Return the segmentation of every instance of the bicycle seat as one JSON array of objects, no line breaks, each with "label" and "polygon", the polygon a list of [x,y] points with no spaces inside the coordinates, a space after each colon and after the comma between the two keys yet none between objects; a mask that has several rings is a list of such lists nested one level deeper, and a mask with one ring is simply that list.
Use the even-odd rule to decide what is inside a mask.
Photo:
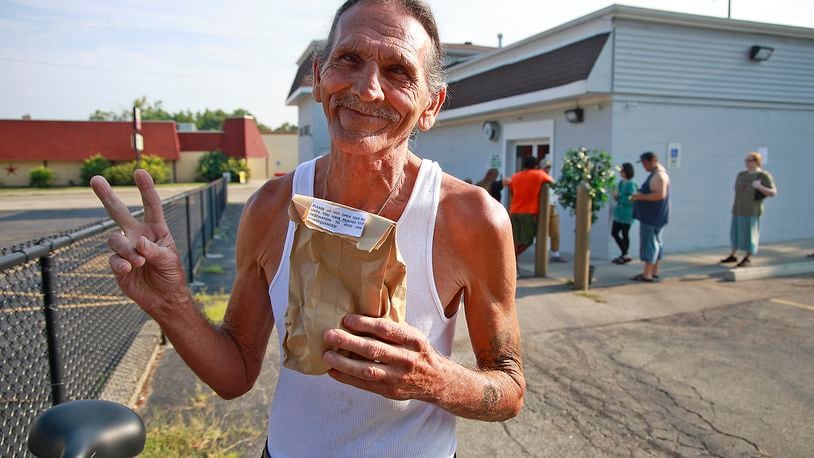
[{"label": "bicycle seat", "polygon": [[28,439],[28,449],[34,455],[40,458],[128,458],[136,456],[143,450],[146,438],[146,428],[140,417],[132,410],[120,404],[101,400],[78,400],[51,407],[40,415],[35,421],[29,432]]}]

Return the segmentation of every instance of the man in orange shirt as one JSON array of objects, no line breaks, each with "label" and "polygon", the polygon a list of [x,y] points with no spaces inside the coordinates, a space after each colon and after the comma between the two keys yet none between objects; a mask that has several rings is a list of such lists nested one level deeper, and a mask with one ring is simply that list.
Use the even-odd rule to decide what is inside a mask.
[{"label": "man in orange shirt", "polygon": [[508,185],[512,193],[510,208],[510,215],[513,232],[516,257],[526,250],[534,241],[537,230],[537,224],[539,209],[539,193],[542,185],[555,181],[546,172],[538,168],[538,159],[532,156],[523,159],[521,171],[514,174],[509,181]]}]

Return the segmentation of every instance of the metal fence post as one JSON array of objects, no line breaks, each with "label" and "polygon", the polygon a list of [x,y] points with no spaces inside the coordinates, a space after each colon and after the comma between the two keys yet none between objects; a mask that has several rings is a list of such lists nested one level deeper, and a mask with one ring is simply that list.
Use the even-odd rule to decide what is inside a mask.
[{"label": "metal fence post", "polygon": [[201,222],[200,231],[201,229],[202,247],[202,256],[206,258],[206,252],[207,238],[205,206],[206,201],[205,196],[205,190],[202,189],[199,193]]},{"label": "metal fence post", "polygon": [[587,183],[581,183],[577,189],[576,228],[575,252],[574,261],[574,282],[575,286],[578,290],[587,291],[589,284],[590,244],[591,212],[591,207],[592,203],[589,194]]},{"label": "metal fence post", "polygon": [[224,209],[226,205],[228,196],[227,195],[228,190],[227,188],[227,184],[230,178],[230,176],[224,173],[224,177],[222,179],[222,196],[221,209]]},{"label": "metal fence post", "polygon": [[190,203],[190,199],[188,193],[185,197],[186,221],[186,238],[187,242],[188,272],[188,279],[189,283],[194,282],[194,270],[193,247],[193,241],[191,237],[191,226]]},{"label": "metal fence post", "polygon": [[43,301],[43,308],[45,319],[49,364],[50,380],[53,405],[64,403],[67,399],[64,378],[64,367],[60,344],[60,326],[55,293],[56,283],[56,275],[53,260],[50,254],[39,258],[41,272]]},{"label": "metal fence post", "polygon": [[547,276],[548,260],[548,244],[551,213],[549,206],[549,185],[546,183],[541,186],[539,198],[539,205],[536,240],[535,251],[535,277],[543,277]]}]

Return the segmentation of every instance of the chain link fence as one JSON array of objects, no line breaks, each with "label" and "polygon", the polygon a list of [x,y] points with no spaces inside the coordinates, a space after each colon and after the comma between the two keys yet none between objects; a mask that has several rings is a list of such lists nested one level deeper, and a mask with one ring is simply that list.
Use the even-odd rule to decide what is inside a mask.
[{"label": "chain link fence", "polygon": [[[157,334],[142,331],[154,325],[147,315],[120,291],[108,265],[109,252],[106,241],[118,228],[110,219],[75,231],[0,250],[0,457],[26,456],[27,431],[32,421],[48,407],[68,400],[100,398],[105,393],[134,391],[135,384],[129,384],[125,389],[109,386],[118,383],[113,374],[129,364],[129,373],[143,374],[158,340]],[[206,186],[173,197],[163,202],[167,223],[174,238],[190,283],[194,281],[195,266],[206,253],[206,245],[215,235],[215,231],[226,204],[226,180],[217,180]],[[149,347],[146,351],[132,351],[138,345]],[[139,219],[144,212],[139,211],[132,213]],[[113,399],[124,403],[128,399]]]}]

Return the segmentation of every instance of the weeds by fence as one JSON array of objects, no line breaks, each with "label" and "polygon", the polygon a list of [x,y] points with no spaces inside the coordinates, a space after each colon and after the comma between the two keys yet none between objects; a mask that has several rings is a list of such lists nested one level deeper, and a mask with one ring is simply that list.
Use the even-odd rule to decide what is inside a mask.
[{"label": "weeds by fence", "polygon": [[[118,229],[110,219],[73,232],[43,239],[0,251],[0,456],[25,456],[27,429],[36,416],[50,406],[69,400],[98,398],[111,382],[111,375],[120,364],[149,317],[121,293],[108,266],[109,251],[105,241]],[[206,253],[206,245],[213,236],[226,204],[226,180],[217,180],[208,185],[165,200],[163,206],[167,223],[174,238],[190,282],[194,281],[194,267]],[[148,358],[128,358],[127,364],[146,366]],[[138,345],[157,345],[142,339]],[[142,210],[133,214],[141,218]]]}]

